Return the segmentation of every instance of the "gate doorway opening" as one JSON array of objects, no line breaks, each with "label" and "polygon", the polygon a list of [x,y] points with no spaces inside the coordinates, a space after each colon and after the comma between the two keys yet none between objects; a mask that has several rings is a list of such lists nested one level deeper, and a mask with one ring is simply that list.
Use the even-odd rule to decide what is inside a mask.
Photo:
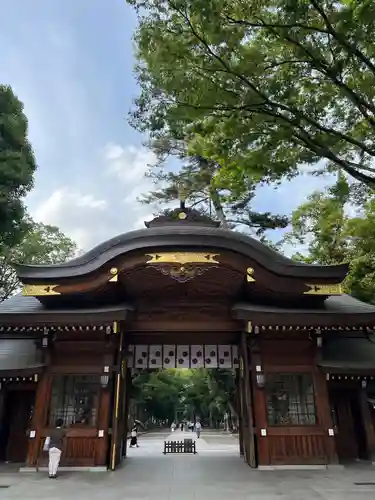
[{"label": "gate doorway opening", "polygon": [[[245,363],[239,345],[198,345],[161,344],[157,345],[131,345],[127,347],[122,366],[122,389],[120,376],[114,386],[112,392],[114,400],[112,420],[113,424],[112,442],[109,457],[109,468],[113,470],[127,456],[143,456],[143,450],[129,451],[131,429],[136,425],[142,448],[147,447],[147,454],[153,453],[163,455],[164,440],[193,438],[197,443],[197,453],[224,453],[241,454],[249,465],[256,466],[256,453],[254,433],[254,418],[251,397],[251,378],[249,370],[240,369]],[[196,422],[201,429],[201,433],[197,432]]]},{"label": "gate doorway opening", "polygon": [[236,374],[234,369],[208,369],[204,368],[192,369],[171,369],[136,370],[132,376],[132,391],[128,417],[128,429],[135,423],[139,425],[141,429],[155,429],[162,428],[170,430],[192,431],[194,422],[200,421],[203,429],[215,430],[231,433],[238,433],[239,424],[238,407],[236,388]]},{"label": "gate doorway opening", "polygon": [[195,441],[197,454],[222,455],[240,455],[239,442],[239,421],[236,388],[236,374],[234,369],[176,368],[158,369],[135,370],[132,375],[132,391],[128,416],[128,431],[136,426],[138,433],[137,443],[139,450],[135,444],[135,440],[129,441],[126,453],[132,458],[154,455],[160,455],[164,452],[164,441],[181,443],[188,439]]}]

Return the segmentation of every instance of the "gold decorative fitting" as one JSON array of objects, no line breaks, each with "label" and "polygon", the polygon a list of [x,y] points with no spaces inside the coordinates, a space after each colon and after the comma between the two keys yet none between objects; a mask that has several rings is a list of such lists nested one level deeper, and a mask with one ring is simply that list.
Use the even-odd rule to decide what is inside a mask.
[{"label": "gold decorative fitting", "polygon": [[47,285],[43,284],[45,285],[24,285],[24,286],[22,290],[22,295],[25,296],[43,296],[56,295],[60,295],[60,292],[55,291],[55,288],[59,285]]},{"label": "gold decorative fitting", "polygon": [[119,322],[115,321],[113,323],[113,333],[118,333],[118,323]]},{"label": "gold decorative fitting", "polygon": [[110,269],[110,273],[112,277],[109,280],[109,282],[117,282],[118,280],[118,269],[114,267]]},{"label": "gold decorative fitting", "polygon": [[337,284],[306,284],[304,285],[310,288],[310,290],[304,292],[304,294],[315,295],[341,295],[343,292],[341,283]]},{"label": "gold decorative fitting", "polygon": [[178,214],[178,218],[181,220],[185,220],[187,218],[187,214],[185,212],[181,212]]},{"label": "gold decorative fitting", "polygon": [[248,333],[252,333],[253,329],[252,322],[250,321],[248,321],[247,326],[247,331]]},{"label": "gold decorative fitting", "polygon": [[189,265],[181,266],[176,266],[169,264],[164,264],[160,266],[151,266],[163,275],[168,276],[178,282],[183,283],[187,282],[193,279],[197,276],[201,275],[211,267],[206,267]]},{"label": "gold decorative fitting", "polygon": [[220,263],[215,258],[219,256],[219,254],[207,253],[185,252],[169,252],[165,253],[147,254],[145,255],[152,258],[146,262],[149,264],[163,263],[174,264],[182,264],[180,265],[191,263],[209,263],[216,264]]},{"label": "gold decorative fitting", "polygon": [[246,271],[246,278],[247,282],[254,282],[256,281],[254,277],[253,279],[254,269],[252,267],[248,267]]}]

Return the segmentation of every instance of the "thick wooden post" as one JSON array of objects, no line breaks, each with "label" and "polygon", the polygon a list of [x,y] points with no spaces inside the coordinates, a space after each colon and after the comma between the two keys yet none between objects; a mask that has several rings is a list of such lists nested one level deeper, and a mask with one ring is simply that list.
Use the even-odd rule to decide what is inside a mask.
[{"label": "thick wooden post", "polygon": [[127,453],[127,438],[129,429],[128,428],[129,413],[130,401],[130,392],[132,380],[131,375],[131,369],[126,368],[125,374],[124,401],[125,404],[123,416],[123,429],[122,433],[124,446],[123,451],[123,457],[126,457]]},{"label": "thick wooden post", "polygon": [[366,388],[361,388],[359,394],[359,405],[362,417],[363,425],[365,431],[367,452],[367,457],[369,461],[375,462],[375,433],[371,414],[371,410],[368,402],[368,398]]},{"label": "thick wooden post", "polygon": [[98,421],[97,426],[99,431],[102,431],[104,437],[98,437],[98,441],[95,460],[95,465],[99,466],[103,466],[107,465],[107,452],[109,440],[108,432],[109,428],[111,392],[108,387],[107,389],[101,389],[99,406]]},{"label": "thick wooden post", "polygon": [[51,375],[47,371],[39,376],[40,378],[37,385],[34,410],[30,432],[35,432],[35,438],[29,438],[28,452],[27,457],[27,466],[36,466],[39,457],[40,447],[40,442],[42,438],[42,431],[46,424],[48,410],[49,406],[51,387]]},{"label": "thick wooden post", "polygon": [[[118,371],[115,376],[115,383],[113,403],[112,422],[112,434],[109,466],[110,470],[114,470],[120,461],[121,459],[121,444],[122,438],[120,426],[121,408],[121,403],[123,379],[121,372],[122,362],[122,353],[124,338],[124,333],[122,326],[119,339],[116,360],[116,366],[118,367]],[[114,330],[117,334],[119,324],[116,321]]]},{"label": "thick wooden post", "polygon": [[249,443],[248,435],[247,414],[245,401],[244,390],[244,373],[243,360],[241,355],[240,360],[240,365],[239,388],[239,399],[240,403],[241,425],[242,452],[244,459],[244,461],[247,462],[249,453],[248,452],[248,441]]},{"label": "thick wooden post", "polygon": [[264,370],[259,343],[257,343],[252,345],[251,351],[251,355],[253,371],[252,370],[254,393],[254,407],[257,442],[257,453],[258,465],[270,465],[270,458],[268,436],[266,435],[262,435],[262,429],[268,433],[268,419],[267,410],[266,389],[258,386],[256,382],[256,367],[261,366]]},{"label": "thick wooden post", "polygon": [[240,454],[242,457],[244,453],[243,440],[243,429],[242,412],[241,393],[240,370],[236,368],[236,393],[237,405],[239,433],[239,444]]},{"label": "thick wooden post", "polygon": [[326,434],[325,438],[326,450],[327,464],[338,464],[339,462],[336,449],[336,441],[334,435],[330,434],[330,429],[334,428],[329,398],[328,387],[326,375],[317,368],[315,368],[313,373],[315,393],[316,407],[318,421]]},{"label": "thick wooden post", "polygon": [[113,417],[112,434],[111,447],[110,466],[110,470],[115,470],[117,464],[119,460],[119,424],[120,402],[121,378],[121,374],[117,372],[115,384],[114,403]]},{"label": "thick wooden post", "polygon": [[246,336],[246,332],[242,332],[241,337],[241,347],[243,360],[244,370],[244,382],[245,404],[247,411],[248,437],[248,447],[249,453],[247,458],[247,462],[250,466],[254,468],[257,466],[256,461],[255,443],[254,428],[253,414],[252,401],[253,400],[252,393],[252,386],[251,373],[249,359],[249,355]]}]

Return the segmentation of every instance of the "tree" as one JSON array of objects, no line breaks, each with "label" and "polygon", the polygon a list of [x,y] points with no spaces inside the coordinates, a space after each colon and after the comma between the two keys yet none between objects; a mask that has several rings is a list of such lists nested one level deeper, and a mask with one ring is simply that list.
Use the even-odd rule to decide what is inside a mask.
[{"label": "tree", "polygon": [[363,301],[375,304],[375,199],[372,195],[364,204],[363,212],[358,216],[351,218],[348,222],[348,230],[352,243],[353,251],[350,257],[350,272],[347,281],[347,286],[352,295]]},{"label": "tree", "polygon": [[346,262],[352,250],[349,236],[348,223],[350,219],[347,210],[352,200],[350,193],[350,188],[347,180],[343,175],[339,175],[338,181],[324,192],[314,192],[308,198],[307,202],[298,207],[292,214],[290,231],[284,236],[283,243],[301,247],[301,251],[294,255],[295,259],[304,261],[308,263],[328,265]]},{"label": "tree", "polygon": [[241,226],[254,231],[257,236],[262,236],[267,229],[284,228],[288,226],[288,217],[279,215],[274,215],[269,212],[263,213],[254,212],[250,207],[255,194],[255,185],[248,184],[242,195],[238,198],[234,197],[228,190],[221,190],[213,184],[213,180],[220,167],[214,162],[201,157],[189,157],[186,151],[181,150],[178,154],[181,159],[185,158],[185,162],[178,171],[167,171],[162,168],[165,160],[165,144],[156,146],[153,142],[153,150],[157,153],[160,160],[150,171],[149,176],[154,182],[156,189],[141,198],[143,202],[149,204],[160,203],[165,204],[183,197],[188,197],[191,206],[208,215],[220,221],[223,227],[235,228]]},{"label": "tree", "polygon": [[188,380],[188,372],[172,369],[162,370],[144,371],[137,375],[133,381],[133,389],[132,394],[137,403],[143,411],[144,417],[153,417],[160,420],[167,420],[171,421],[175,418],[176,412],[181,402],[181,394]]},{"label": "tree", "polygon": [[27,138],[28,128],[27,119],[23,112],[23,105],[14,94],[10,86],[0,85],[0,252],[4,246],[11,246],[18,243],[28,229],[25,217],[25,207],[22,199],[33,186],[33,176],[36,169],[36,163],[31,146]]},{"label": "tree", "polygon": [[372,42],[375,4],[369,0],[358,2],[350,0],[231,0],[127,0],[138,10],[139,26],[135,36],[138,61],[136,72],[141,89],[132,118],[133,126],[155,137],[171,136],[177,141],[186,140],[191,154],[213,160],[221,166],[213,184],[240,194],[245,192],[246,178],[254,182],[271,182],[296,175],[305,164],[318,165],[316,169],[342,169],[350,175],[370,185],[374,186],[375,92],[375,55]]},{"label": "tree", "polygon": [[360,185],[350,185],[345,177],[340,175],[336,184],[330,187],[324,192],[316,192],[309,196],[308,201],[296,209],[292,215],[291,229],[283,238],[284,251],[286,245],[299,248],[292,258],[313,264],[335,264],[345,262],[351,264],[345,284],[346,290],[359,299],[368,302],[375,303],[375,199],[374,195],[364,191]]},{"label": "tree", "polygon": [[18,263],[23,264],[55,264],[64,262],[75,255],[76,247],[74,242],[60,231],[57,227],[34,222],[28,217],[24,223],[30,228],[21,242],[12,247],[3,247],[0,252],[0,302],[4,300],[15,293],[19,287],[19,282],[14,268],[12,264]]},{"label": "tree", "polygon": [[198,416],[203,420],[209,421],[211,425],[223,419],[223,415],[228,411],[237,415],[235,396],[235,389],[234,372],[230,370],[202,369],[176,369],[143,371],[134,377],[132,389],[132,396],[144,418],[153,417],[160,420],[174,420],[178,411],[183,411],[185,419],[192,419]]}]

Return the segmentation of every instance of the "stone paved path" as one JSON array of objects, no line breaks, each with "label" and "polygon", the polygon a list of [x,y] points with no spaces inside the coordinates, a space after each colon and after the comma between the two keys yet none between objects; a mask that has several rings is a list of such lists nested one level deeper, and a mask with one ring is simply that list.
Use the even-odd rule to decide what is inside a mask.
[{"label": "stone paved path", "polygon": [[[60,478],[54,482],[41,473],[16,474],[0,473],[0,485],[10,486],[0,490],[0,500],[42,500],[223,500],[335,500],[366,500],[375,499],[375,485],[354,485],[355,482],[375,482],[375,467],[359,465],[344,470],[314,471],[263,471],[251,470],[238,455],[238,443],[230,436],[205,431],[198,443],[199,455],[162,455],[162,445],[167,433],[152,434],[141,436],[139,449],[129,449],[129,456],[122,468],[114,473],[62,473]],[[184,437],[175,433],[174,438]]]}]

